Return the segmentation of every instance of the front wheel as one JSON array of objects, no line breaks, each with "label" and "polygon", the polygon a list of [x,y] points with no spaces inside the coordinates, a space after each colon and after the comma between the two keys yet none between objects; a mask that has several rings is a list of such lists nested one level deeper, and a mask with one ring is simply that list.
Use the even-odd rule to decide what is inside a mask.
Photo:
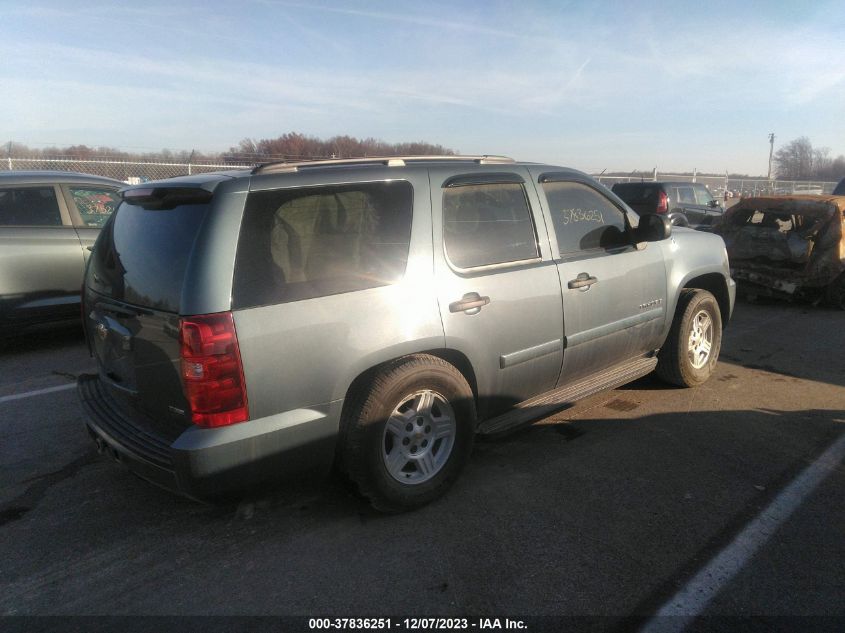
[{"label": "front wheel", "polygon": [[454,481],[468,460],[474,439],[475,409],[473,394],[465,378],[454,366],[439,358],[427,355],[417,355],[394,361],[354,390],[345,409],[340,450],[343,470],[376,509],[386,512],[401,512],[425,505],[443,494]]},{"label": "front wheel", "polygon": [[695,387],[707,381],[715,368],[721,345],[722,329],[721,314],[715,297],[708,291],[697,289],[683,289],[679,298],[674,319],[667,339],[658,355],[657,373],[664,380],[675,385],[685,387]]}]

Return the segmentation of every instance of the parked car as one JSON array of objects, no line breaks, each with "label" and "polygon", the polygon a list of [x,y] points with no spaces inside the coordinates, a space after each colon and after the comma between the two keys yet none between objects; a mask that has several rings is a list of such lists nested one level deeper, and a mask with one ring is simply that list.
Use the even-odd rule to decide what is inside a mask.
[{"label": "parked car", "polygon": [[820,185],[802,184],[796,184],[793,188],[792,194],[797,195],[823,195],[823,189]]},{"label": "parked car", "polygon": [[724,208],[712,195],[704,184],[689,182],[647,182],[615,183],[611,190],[639,214],[654,214],[665,215],[673,225],[708,230],[721,219]]},{"label": "parked car", "polygon": [[674,385],[697,386],[709,378],[719,354],[722,328],[732,314],[734,287],[721,237],[672,227],[663,216],[638,216],[590,176],[566,168],[493,157],[409,157],[263,165],[252,170],[190,176],[126,188],[119,208],[96,243],[85,278],[84,325],[100,372],[81,377],[78,384],[88,429],[100,448],[145,478],[189,496],[208,497],[271,478],[329,469],[333,463],[383,512],[419,507],[442,494],[466,464],[476,433],[503,433],[595,392],[623,384],[655,370]]},{"label": "parked car", "polygon": [[85,262],[99,231],[119,202],[117,192],[124,184],[115,180],[78,173],[41,171],[27,172],[0,172],[0,340],[19,333],[21,329],[34,324],[79,318],[79,303]]},{"label": "parked car", "polygon": [[726,212],[724,220],[717,229],[724,239],[729,253],[732,274],[748,293],[791,298],[797,296],[826,297],[831,304],[845,310],[845,216],[845,196],[794,195],[788,196],[745,198]]}]

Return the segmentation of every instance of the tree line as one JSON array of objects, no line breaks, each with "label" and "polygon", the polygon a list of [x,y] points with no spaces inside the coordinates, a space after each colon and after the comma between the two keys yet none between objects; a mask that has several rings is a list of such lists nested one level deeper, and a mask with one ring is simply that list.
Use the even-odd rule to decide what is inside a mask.
[{"label": "tree line", "polygon": [[342,158],[377,156],[420,155],[455,155],[454,150],[438,145],[422,142],[389,143],[373,138],[360,139],[345,135],[322,139],[297,133],[287,133],[277,138],[256,140],[248,138],[241,141],[237,147],[231,147],[224,157],[249,157],[274,159],[279,158],[302,159]]},{"label": "tree line", "polygon": [[[390,143],[370,137],[362,139],[346,135],[340,135],[325,139],[294,132],[290,132],[271,139],[244,139],[224,152],[172,151],[167,149],[145,152],[130,152],[107,146],[74,145],[63,147],[51,146],[38,149],[10,141],[4,147],[6,156],[13,158],[58,158],[70,160],[100,160],[107,159],[131,162],[212,163],[248,164],[278,160],[299,160],[377,156],[416,155],[456,155],[456,150],[422,141]],[[775,174],[779,179],[792,180],[836,181],[845,176],[845,155],[832,156],[829,147],[813,147],[809,138],[803,136],[780,147],[773,155]],[[637,171],[631,173],[613,172],[605,175],[650,176],[651,171]]]},{"label": "tree line", "polygon": [[281,160],[300,160],[378,156],[419,155],[456,155],[455,150],[423,141],[392,143],[373,138],[360,139],[346,135],[323,139],[298,133],[287,133],[272,139],[244,139],[227,151],[216,153],[192,151],[173,151],[166,149],[152,152],[130,152],[107,146],[90,147],[86,145],[52,146],[36,149],[17,142],[8,142],[4,148],[6,157],[78,160],[101,160],[105,159],[134,162],[211,163],[254,163]]},{"label": "tree line", "polygon": [[827,147],[814,148],[809,138],[802,136],[779,148],[773,155],[773,161],[778,179],[786,180],[837,181],[845,176],[845,155],[841,154],[835,158],[831,157],[831,150]]}]

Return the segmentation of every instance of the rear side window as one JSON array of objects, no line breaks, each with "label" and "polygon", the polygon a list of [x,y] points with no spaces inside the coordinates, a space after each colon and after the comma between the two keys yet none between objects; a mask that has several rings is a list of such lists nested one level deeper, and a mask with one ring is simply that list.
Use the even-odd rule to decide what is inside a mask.
[{"label": "rear side window", "polygon": [[626,227],[624,215],[621,210],[602,194],[589,186],[576,182],[544,182],[543,187],[548,202],[561,256],[592,249],[620,247],[627,244],[625,233]]},{"label": "rear side window", "polygon": [[102,227],[117,207],[120,201],[118,193],[113,189],[94,187],[70,186],[69,190],[74,203],[84,225],[88,227]]},{"label": "rear side window", "polygon": [[51,185],[46,187],[28,187],[0,189],[0,225],[13,226],[62,226],[62,221],[54,189]]},{"label": "rear side window", "polygon": [[444,244],[447,255],[452,264],[461,268],[470,268],[494,264],[522,261],[539,257],[536,235],[523,185],[515,183],[492,184],[457,186],[444,190],[443,206]]},{"label": "rear side window", "polygon": [[670,199],[681,204],[697,204],[692,186],[669,187]]},{"label": "rear side window", "polygon": [[263,191],[249,194],[240,233],[234,278],[233,307],[240,308],[295,301],[382,286],[397,282],[404,274],[409,250],[412,214],[412,187],[408,182],[398,181]]}]

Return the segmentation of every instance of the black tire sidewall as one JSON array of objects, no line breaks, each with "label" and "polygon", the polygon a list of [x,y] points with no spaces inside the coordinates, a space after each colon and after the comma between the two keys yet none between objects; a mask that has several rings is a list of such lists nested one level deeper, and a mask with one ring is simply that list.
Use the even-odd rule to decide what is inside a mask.
[{"label": "black tire sidewall", "polygon": [[[373,381],[372,388],[355,419],[349,420],[350,427],[348,433],[351,437],[350,474],[358,484],[361,492],[368,496],[377,508],[388,511],[400,511],[421,506],[441,495],[454,481],[469,459],[474,439],[475,407],[471,389],[457,370],[447,364],[410,359],[410,361],[392,369]],[[398,405],[413,394],[422,390],[430,390],[445,398],[455,413],[456,433],[451,452],[444,467],[430,480],[416,484],[405,484],[393,478],[387,470],[382,454],[386,421]]]},{"label": "black tire sidewall", "polygon": [[[693,385],[701,384],[707,381],[712,374],[718,361],[721,346],[722,330],[721,315],[717,301],[711,293],[704,291],[698,291],[693,295],[684,312],[680,327],[677,351],[681,372],[687,383]],[[702,310],[706,310],[713,322],[713,339],[709,357],[707,362],[702,368],[694,368],[689,358],[688,351],[688,342],[694,316]]]}]

